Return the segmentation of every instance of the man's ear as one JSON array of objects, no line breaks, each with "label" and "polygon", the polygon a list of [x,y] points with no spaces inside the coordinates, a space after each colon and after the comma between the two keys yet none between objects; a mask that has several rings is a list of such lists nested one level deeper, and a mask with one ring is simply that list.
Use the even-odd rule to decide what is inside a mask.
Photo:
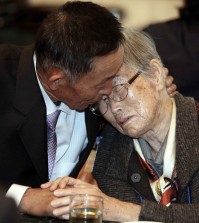
[{"label": "man's ear", "polygon": [[48,80],[48,85],[50,89],[54,91],[58,89],[62,82],[65,78],[65,76],[63,72],[57,69],[52,69],[50,75],[49,79]]}]

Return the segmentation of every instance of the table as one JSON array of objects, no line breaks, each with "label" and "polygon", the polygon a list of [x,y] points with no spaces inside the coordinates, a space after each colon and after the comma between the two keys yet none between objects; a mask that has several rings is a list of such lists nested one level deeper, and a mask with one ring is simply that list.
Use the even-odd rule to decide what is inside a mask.
[{"label": "table", "polygon": [[67,220],[61,220],[49,217],[37,217],[29,215],[23,215],[25,214],[21,215],[20,216],[20,221],[18,222],[23,223],[67,223],[65,222],[69,223],[69,221]]},{"label": "table", "polygon": [[[61,220],[49,217],[38,217],[27,215],[21,215],[20,218],[20,222],[18,223],[69,223],[69,220]],[[130,222],[121,222],[107,221],[103,221],[103,223],[138,223],[138,221]],[[155,222],[143,221],[139,221],[139,223],[162,223],[160,222]]]},{"label": "table", "polygon": [[[20,216],[20,220],[19,223],[69,223],[69,220],[61,220],[49,217],[37,217],[28,215],[24,215],[24,214]],[[103,223],[118,223],[120,222],[107,221],[103,221]]]}]

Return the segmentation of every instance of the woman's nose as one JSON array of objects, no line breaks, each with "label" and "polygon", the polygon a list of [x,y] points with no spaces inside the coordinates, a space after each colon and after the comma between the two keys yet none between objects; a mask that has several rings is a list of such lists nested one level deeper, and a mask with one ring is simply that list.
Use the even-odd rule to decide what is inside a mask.
[{"label": "woman's nose", "polygon": [[115,114],[119,114],[122,110],[122,106],[120,101],[118,102],[111,99],[109,99],[109,107],[112,113]]}]

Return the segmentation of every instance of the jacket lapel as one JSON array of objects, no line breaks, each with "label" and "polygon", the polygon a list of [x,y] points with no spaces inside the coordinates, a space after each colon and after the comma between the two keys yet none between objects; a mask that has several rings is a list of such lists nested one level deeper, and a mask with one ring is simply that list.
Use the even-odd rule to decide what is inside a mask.
[{"label": "jacket lapel", "polygon": [[156,202],[155,198],[152,191],[149,181],[148,176],[146,172],[141,165],[140,161],[139,160],[139,156],[135,150],[134,150],[131,156],[131,158],[129,164],[128,176],[128,180],[131,184],[135,190],[142,198]]},{"label": "jacket lapel", "polygon": [[125,182],[128,181],[132,186],[132,191],[134,190],[135,193],[150,200],[155,201],[152,191],[149,184],[148,178],[139,161],[138,156],[134,148],[133,142],[132,138],[123,135],[117,132],[114,138],[116,139],[111,146],[113,147],[112,154],[113,152],[113,156],[110,157],[110,161],[107,167],[106,174],[107,175]]},{"label": "jacket lapel", "polygon": [[16,96],[14,102],[14,106],[17,111],[16,115],[20,120],[18,130],[20,137],[30,157],[30,158],[42,181],[48,181],[47,162],[47,155],[46,151],[47,149],[46,140],[47,136],[46,129],[46,110],[42,95],[39,88],[34,68],[33,61],[33,45],[24,49],[21,56],[19,66],[17,78],[16,91]]}]

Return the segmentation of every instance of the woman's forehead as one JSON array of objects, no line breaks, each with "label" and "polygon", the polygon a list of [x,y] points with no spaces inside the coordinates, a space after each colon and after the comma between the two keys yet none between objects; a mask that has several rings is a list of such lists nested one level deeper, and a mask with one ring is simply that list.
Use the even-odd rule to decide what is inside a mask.
[{"label": "woman's forehead", "polygon": [[129,78],[130,77],[128,77],[130,73],[130,76],[132,71],[128,69],[123,65],[120,69],[116,75],[113,80],[113,84],[121,84],[127,81]]},{"label": "woman's forehead", "polygon": [[127,75],[121,75],[123,76],[119,75],[116,75],[113,79],[113,85],[117,84],[121,84],[127,81],[128,78]]},{"label": "woman's forehead", "polygon": [[113,79],[113,85],[126,83],[129,79],[130,78],[134,75],[135,72],[131,69],[127,69],[127,68],[123,66],[118,72],[116,75]]}]

